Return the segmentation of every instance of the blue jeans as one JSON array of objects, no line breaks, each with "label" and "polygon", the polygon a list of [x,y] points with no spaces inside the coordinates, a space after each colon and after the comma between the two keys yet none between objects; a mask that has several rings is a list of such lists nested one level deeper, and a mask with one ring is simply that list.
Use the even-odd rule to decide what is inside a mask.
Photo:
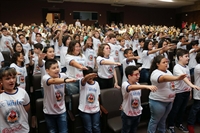
[{"label": "blue jeans", "polygon": [[67,118],[66,111],[65,113],[56,115],[53,115],[45,114],[45,119],[47,124],[48,130],[49,128],[49,133],[68,133],[67,122]]},{"label": "blue jeans", "polygon": [[75,81],[77,82],[70,83],[66,83],[66,91],[68,96],[70,96],[69,103],[69,107],[66,108],[68,109],[69,108],[70,111],[71,109],[71,95],[76,94],[80,93],[79,92],[79,82],[80,80]]},{"label": "blue jeans", "polygon": [[70,83],[66,83],[66,90],[68,95],[77,94],[79,93],[79,82],[80,80],[75,81],[77,82]]},{"label": "blue jeans", "polygon": [[100,112],[95,113],[91,114],[80,111],[80,116],[82,119],[84,127],[84,132],[87,133],[101,133],[100,126]]},{"label": "blue jeans", "polygon": [[136,133],[138,125],[139,125],[141,115],[137,116],[127,116],[122,110],[121,114],[122,122],[122,128],[121,133]]},{"label": "blue jeans", "polygon": [[175,123],[175,117],[176,119],[176,126],[180,126],[178,125],[182,124],[183,119],[183,115],[185,111],[185,109],[187,105],[189,99],[190,93],[191,92],[185,92],[181,93],[177,93],[174,100],[173,106],[168,116],[168,127],[174,127]]},{"label": "blue jeans", "polygon": [[171,102],[163,102],[150,99],[149,100],[149,104],[150,108],[151,116],[148,126],[147,132],[150,133],[155,133],[157,128],[158,132],[159,130],[159,133],[165,133],[166,131],[166,119],[172,107],[173,103]]},{"label": "blue jeans", "polygon": [[194,98],[194,102],[190,111],[189,116],[187,121],[188,125],[190,125],[194,126],[196,119],[197,117],[198,119],[197,114],[200,110],[200,100],[195,100]]}]

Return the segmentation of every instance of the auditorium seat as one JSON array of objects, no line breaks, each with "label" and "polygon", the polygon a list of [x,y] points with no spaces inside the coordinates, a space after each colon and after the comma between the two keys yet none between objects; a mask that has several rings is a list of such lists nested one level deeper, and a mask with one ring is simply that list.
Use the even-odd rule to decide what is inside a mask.
[{"label": "auditorium seat", "polygon": [[4,58],[4,66],[10,66],[11,62],[11,56],[9,51],[3,51],[1,52]]},{"label": "auditorium seat", "polygon": [[102,113],[102,132],[106,132],[108,126],[113,132],[117,133],[121,132],[122,125],[121,116],[121,112],[120,108],[122,103],[122,94],[120,89],[112,88],[108,88],[110,89],[105,89],[101,90],[100,100]]}]

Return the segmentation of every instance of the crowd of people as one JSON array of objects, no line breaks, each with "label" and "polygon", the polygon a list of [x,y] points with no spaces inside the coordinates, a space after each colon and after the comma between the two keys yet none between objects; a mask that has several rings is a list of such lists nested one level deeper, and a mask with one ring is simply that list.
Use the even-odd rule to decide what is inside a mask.
[{"label": "crowd of people", "polygon": [[[44,24],[36,25],[37,24],[25,25],[22,23],[17,27],[14,23],[11,27],[8,23],[2,24],[0,21],[0,91],[0,119],[3,124],[0,125],[0,131],[3,133],[15,131],[15,133],[29,133],[28,115],[27,112],[31,109],[33,116],[35,115],[34,99],[28,98],[34,96],[34,91],[26,92],[26,84],[25,80],[27,76],[31,79],[36,74],[41,74],[41,93],[44,99],[43,106],[43,110],[47,126],[50,133],[68,133],[66,110],[71,110],[71,101],[69,101],[69,106],[65,104],[65,95],[80,94],[79,104],[80,116],[83,121],[84,129],[85,133],[100,133],[100,115],[101,113],[99,100],[100,90],[111,88],[121,89],[123,100],[121,107],[122,129],[122,133],[135,133],[142,114],[142,108],[140,100],[141,95],[141,89],[148,89],[151,91],[149,95],[149,104],[151,115],[147,130],[148,133],[154,133],[157,131],[160,133],[165,133],[166,129],[170,133],[175,133],[175,126],[184,132],[194,133],[194,128],[197,114],[200,109],[200,80],[199,76],[200,68],[200,53],[197,52],[200,50],[200,30],[197,24],[193,27],[187,27],[185,22],[182,28],[170,27],[159,25],[138,25],[118,24],[104,25],[86,26],[77,21],[75,25],[63,23]],[[187,128],[183,126],[183,116],[188,102],[192,97],[193,93],[194,102],[187,120]],[[119,84],[115,67],[119,68],[123,83]],[[9,53],[11,60],[4,60],[4,52]],[[139,85],[144,82],[149,85]],[[32,86],[32,80],[29,80],[30,85]],[[194,76],[194,82],[190,79]],[[137,104],[132,103],[137,100]],[[36,127],[33,123],[31,127]]]}]

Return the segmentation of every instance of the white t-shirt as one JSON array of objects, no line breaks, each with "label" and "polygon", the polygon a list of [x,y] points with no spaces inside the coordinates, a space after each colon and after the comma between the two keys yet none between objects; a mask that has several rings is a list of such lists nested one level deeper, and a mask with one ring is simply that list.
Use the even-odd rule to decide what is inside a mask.
[{"label": "white t-shirt", "polygon": [[119,62],[119,52],[120,48],[116,45],[109,43],[108,43],[111,49],[111,51],[110,56],[113,57],[113,58],[115,62]]},{"label": "white t-shirt", "polygon": [[[122,109],[124,113],[128,116],[137,116],[142,114],[142,109],[143,109],[141,105],[141,99],[140,101],[141,94],[141,90],[136,90],[128,92],[127,90],[130,85],[128,81],[126,81],[122,83],[122,94],[123,98]],[[139,84],[138,82],[137,84]]]},{"label": "white t-shirt", "polygon": [[114,59],[112,57],[106,58],[99,56],[97,58],[98,71],[98,75],[99,77],[104,79],[108,79],[112,78],[114,73],[113,73],[115,65],[102,65],[101,62],[102,60],[106,60],[113,61],[114,63]]},{"label": "white t-shirt", "polygon": [[[190,73],[189,68],[186,64],[186,66],[182,66],[179,64],[177,64],[174,66],[173,73],[174,76],[178,76],[182,74],[187,74],[187,78],[191,81],[190,77]],[[180,81],[174,81],[175,88],[175,92],[178,93],[186,92],[191,90],[191,87],[184,82],[183,80],[178,80]]]},{"label": "white t-shirt", "polygon": [[66,75],[70,78],[80,79],[84,77],[83,76],[82,70],[78,69],[77,68],[70,65],[70,62],[73,60],[82,65],[82,66],[86,66],[86,59],[84,55],[82,53],[82,56],[76,56],[67,54],[65,58],[66,60],[66,66],[67,68]]},{"label": "white t-shirt", "polygon": [[1,94],[0,95],[0,118],[1,122],[0,127],[0,132],[3,133],[28,133],[29,131],[28,114],[25,109],[24,106],[28,105],[30,102],[29,96],[25,90],[20,88],[16,88],[16,92],[12,94],[7,93],[5,92]]},{"label": "white t-shirt", "polygon": [[58,42],[58,41],[57,39],[54,43],[54,48],[55,56],[60,56],[60,51],[61,47],[59,47]]},{"label": "white t-shirt", "polygon": [[94,69],[95,63],[95,59],[96,55],[94,50],[90,48],[88,48],[84,51],[83,52],[84,56],[85,54],[86,60],[86,66],[88,66]]},{"label": "white t-shirt", "polygon": [[[46,114],[61,114],[65,112],[66,111],[65,102],[65,83],[59,84],[50,84],[52,85],[47,84],[48,80],[52,78],[50,75],[46,74],[42,77],[42,82],[44,90],[44,91],[43,112]],[[63,78],[63,81],[66,77],[67,78],[66,74],[62,73],[60,73],[59,78]]]},{"label": "white t-shirt", "polygon": [[138,63],[142,64],[142,56],[143,48],[140,47],[140,44],[137,49],[138,56],[141,58],[137,60],[137,64]]},{"label": "white t-shirt", "polygon": [[101,41],[98,39],[94,37],[92,37],[93,41],[93,48],[97,56],[99,46],[101,45]]},{"label": "white t-shirt", "polygon": [[27,75],[27,73],[26,66],[22,67],[19,66],[14,63],[13,63],[9,66],[16,69],[15,70],[19,73],[21,74],[19,75],[17,75],[17,83],[20,85],[18,86],[24,89],[25,89],[26,85],[25,78]]},{"label": "white t-shirt", "polygon": [[125,46],[124,44],[125,48],[129,48],[132,47],[132,41],[130,40],[125,40]]},{"label": "white t-shirt", "polygon": [[191,53],[190,52],[194,50],[195,49],[191,49],[189,52],[190,53],[189,55],[190,60],[189,61],[188,65],[189,69],[190,69],[194,68],[197,64],[196,59],[195,60],[197,53],[198,52],[193,52]]},{"label": "white t-shirt", "polygon": [[148,50],[143,50],[142,55],[142,59],[143,65],[142,63],[142,68],[149,69],[150,69],[152,61],[155,56],[155,54],[148,54]]},{"label": "white t-shirt", "polygon": [[177,50],[179,48],[186,49],[186,45],[181,46],[182,42],[179,41],[177,44]]},{"label": "white t-shirt", "polygon": [[33,74],[41,73],[40,68],[38,65],[38,55],[34,54],[33,55],[33,59],[32,60],[34,63],[34,67]]},{"label": "white t-shirt", "polygon": [[[125,58],[124,55],[124,54],[125,47],[123,47],[120,45],[118,45],[119,49],[119,62],[122,63],[124,58]],[[123,48],[124,50],[122,50]]]},{"label": "white t-shirt", "polygon": [[8,45],[12,48],[13,41],[12,37],[8,35],[9,36],[4,36],[2,33],[2,37],[0,39],[0,50],[3,51],[9,51],[10,53],[10,49],[6,46],[6,44],[10,44]]},{"label": "white t-shirt", "polygon": [[160,76],[165,75],[172,75],[172,73],[171,72],[167,70],[166,72],[161,71],[157,69],[153,71],[150,77],[150,78],[152,85],[156,86],[158,89],[158,90],[154,92],[150,92],[149,98],[153,100],[155,100],[165,102],[172,102],[174,100],[175,96],[175,91],[173,91],[174,87],[174,83],[173,81],[171,82],[167,82],[159,83],[158,80],[160,77]]},{"label": "white t-shirt", "polygon": [[0,53],[0,70],[2,66],[1,65],[2,62],[4,62],[4,58],[1,52]]},{"label": "white t-shirt", "polygon": [[128,63],[127,58],[124,59],[122,65],[123,63],[123,78],[122,82],[123,82],[128,80],[125,73],[125,70],[127,66],[132,66],[130,65],[136,66],[135,61],[133,60],[129,62]]},{"label": "white t-shirt", "polygon": [[133,51],[137,50],[140,45],[139,44],[139,40],[137,38],[135,41],[135,38],[132,42],[132,49]]},{"label": "white t-shirt", "polygon": [[[200,64],[197,64],[195,67],[194,71],[194,75],[195,85],[200,87]],[[195,89],[193,89],[193,98],[197,100],[200,100],[200,91]]]},{"label": "white t-shirt", "polygon": [[61,68],[66,67],[66,63],[65,56],[67,55],[68,47],[63,45],[62,44],[60,51],[60,58]]},{"label": "white t-shirt", "polygon": [[93,83],[92,85],[87,83],[83,86],[82,87],[81,81],[80,79],[80,91],[79,104],[78,109],[83,112],[88,113],[95,113],[99,111],[100,110],[99,105],[100,107],[99,102],[99,100],[98,100],[100,93],[100,89],[99,85],[97,81],[94,81],[94,85]]}]

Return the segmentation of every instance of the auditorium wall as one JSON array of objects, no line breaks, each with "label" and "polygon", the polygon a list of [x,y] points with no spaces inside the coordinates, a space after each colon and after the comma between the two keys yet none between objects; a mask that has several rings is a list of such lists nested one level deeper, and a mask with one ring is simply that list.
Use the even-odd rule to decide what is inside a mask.
[{"label": "auditorium wall", "polygon": [[[93,11],[98,12],[98,19],[100,24],[106,24],[107,22],[107,11],[119,13],[117,12],[123,12],[123,23],[130,24],[150,24],[152,23],[158,25],[165,25],[169,26],[171,25],[175,25],[176,21],[176,9],[160,8],[153,8],[128,6],[120,7],[112,6],[108,4],[103,4],[81,3],[70,2],[58,3],[49,3],[44,0],[22,0],[18,1],[14,0],[2,0],[0,6],[0,22],[4,23],[7,22],[11,24],[15,23],[15,24],[19,25],[22,21],[25,24],[30,24],[34,22],[34,23],[39,24],[44,21],[44,15],[43,10],[46,9],[53,11],[62,10],[64,11],[64,20],[68,23],[75,23],[75,20],[73,18],[73,11]],[[92,23],[93,25],[94,21],[81,21],[81,23],[83,23],[87,25]]]}]

